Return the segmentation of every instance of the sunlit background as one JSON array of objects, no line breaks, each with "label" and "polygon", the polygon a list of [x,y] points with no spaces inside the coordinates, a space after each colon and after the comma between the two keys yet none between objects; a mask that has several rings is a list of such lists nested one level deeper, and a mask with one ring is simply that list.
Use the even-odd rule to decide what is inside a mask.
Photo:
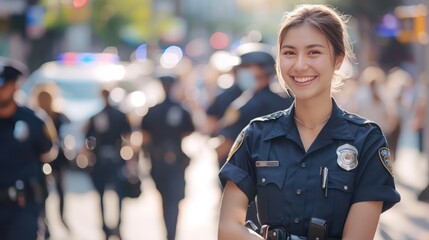
[{"label": "sunlit background", "polygon": [[[298,3],[320,3],[332,5],[348,17],[348,30],[358,62],[354,78],[369,65],[376,64],[386,71],[401,64],[405,56],[410,57],[407,67],[410,76],[399,77],[401,82],[410,77],[414,79],[427,79],[429,51],[428,46],[428,0],[336,0],[314,1],[280,0],[0,0],[0,55],[16,59],[26,63],[29,69],[28,79],[23,83],[21,91],[17,93],[17,100],[30,104],[35,85],[49,85],[54,81],[57,94],[56,108],[62,110],[74,123],[62,129],[63,139],[62,146],[66,156],[73,163],[74,169],[66,175],[67,204],[66,217],[74,234],[74,239],[103,239],[97,213],[97,199],[84,170],[95,164],[78,150],[83,147],[92,148],[96,140],[83,138],[82,131],[87,119],[103,107],[99,92],[102,85],[111,88],[110,102],[129,115],[132,126],[137,127],[141,118],[155,105],[165,97],[155,76],[163,72],[173,73],[181,78],[174,95],[189,107],[198,131],[185,140],[184,149],[194,158],[187,172],[188,186],[179,221],[178,239],[216,239],[217,213],[220,194],[217,179],[217,167],[213,148],[217,143],[204,135],[204,110],[217,93],[232,86],[234,79],[230,71],[239,60],[230,53],[244,42],[265,42],[275,48],[277,33],[284,12],[291,9]],[[416,136],[406,132],[401,143],[405,150],[398,153],[398,161],[395,166],[400,189],[404,200],[395,211],[391,211],[382,217],[377,239],[429,239],[428,205],[415,200],[416,195],[426,185],[429,174],[427,156],[415,152]],[[162,239],[165,235],[160,213],[159,197],[147,175],[148,166],[142,161],[143,194],[140,198],[125,201],[123,227],[124,239]],[[70,239],[58,222],[58,214],[55,209],[48,208],[54,239]],[[142,140],[141,134],[136,130],[131,137],[132,147],[139,146]],[[132,158],[132,148],[124,147],[121,151],[121,157],[125,160]],[[49,206],[56,206],[57,200],[54,193],[48,200]],[[49,165],[43,165],[43,171],[48,175],[52,170]],[[429,149],[429,134],[425,133],[425,148]],[[341,100],[351,97],[346,90]],[[109,192],[109,201],[116,201]],[[389,90],[381,90],[390,95]]]}]

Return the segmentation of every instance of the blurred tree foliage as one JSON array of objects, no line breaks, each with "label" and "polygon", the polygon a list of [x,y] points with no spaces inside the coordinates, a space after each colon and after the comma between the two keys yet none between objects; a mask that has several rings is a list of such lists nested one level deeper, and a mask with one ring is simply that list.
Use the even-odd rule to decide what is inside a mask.
[{"label": "blurred tree foliage", "polygon": [[125,1],[109,0],[98,0],[93,2],[93,12],[91,22],[94,32],[109,45],[117,45],[125,42],[126,43],[131,44],[144,41],[151,37],[153,34],[151,26],[152,10],[152,0],[129,0]]},{"label": "blurred tree foliage", "polygon": [[41,4],[46,8],[45,23],[47,30],[64,31],[70,26],[74,24],[90,24],[94,37],[110,45],[118,45],[124,42],[131,41],[141,41],[148,38],[152,35],[151,23],[152,9],[152,0],[128,0],[124,1],[110,0],[88,0],[85,5],[77,7],[73,4],[74,0],[68,1],[57,1],[41,0]]},{"label": "blurred tree foliage", "polygon": [[400,0],[379,0],[375,1],[371,0],[351,0],[347,1],[341,0],[327,0],[327,2],[333,6],[337,7],[339,11],[358,17],[356,18],[363,17],[367,18],[370,22],[375,23],[379,21],[380,17],[387,13],[392,11],[395,7],[401,4],[403,2]]}]

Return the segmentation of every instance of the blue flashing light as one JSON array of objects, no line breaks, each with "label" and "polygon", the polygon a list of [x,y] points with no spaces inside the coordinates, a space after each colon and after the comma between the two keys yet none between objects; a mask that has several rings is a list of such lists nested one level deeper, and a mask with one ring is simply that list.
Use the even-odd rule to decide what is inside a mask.
[{"label": "blue flashing light", "polygon": [[120,59],[116,54],[108,53],[84,53],[69,52],[61,54],[57,57],[57,61],[61,64],[66,65],[75,65],[90,64],[95,63],[95,64],[99,63],[110,64],[117,63],[121,60]]},{"label": "blue flashing light", "polygon": [[79,54],[78,62],[82,63],[86,64],[84,63],[88,63],[95,62],[96,61],[95,54],[91,53],[84,53],[80,55]]}]

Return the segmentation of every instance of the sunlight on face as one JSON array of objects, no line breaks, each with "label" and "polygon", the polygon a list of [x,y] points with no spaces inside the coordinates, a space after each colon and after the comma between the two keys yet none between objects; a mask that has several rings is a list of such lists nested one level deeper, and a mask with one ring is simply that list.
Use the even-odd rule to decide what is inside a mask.
[{"label": "sunlight on face", "polygon": [[316,97],[321,95],[326,96],[330,96],[331,84],[335,70],[341,66],[341,59],[337,57],[335,60],[334,56],[333,47],[322,33],[307,23],[303,25],[295,26],[287,30],[280,45],[279,64],[281,72],[281,76],[286,85],[291,89],[297,99],[303,99]]}]

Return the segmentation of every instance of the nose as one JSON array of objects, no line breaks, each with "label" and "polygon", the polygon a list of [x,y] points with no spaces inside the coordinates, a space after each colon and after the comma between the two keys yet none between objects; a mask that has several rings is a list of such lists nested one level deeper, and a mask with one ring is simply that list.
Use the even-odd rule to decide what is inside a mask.
[{"label": "nose", "polygon": [[295,64],[294,65],[294,70],[299,71],[305,70],[308,69],[308,65],[305,57],[303,54],[298,54],[296,60]]}]

